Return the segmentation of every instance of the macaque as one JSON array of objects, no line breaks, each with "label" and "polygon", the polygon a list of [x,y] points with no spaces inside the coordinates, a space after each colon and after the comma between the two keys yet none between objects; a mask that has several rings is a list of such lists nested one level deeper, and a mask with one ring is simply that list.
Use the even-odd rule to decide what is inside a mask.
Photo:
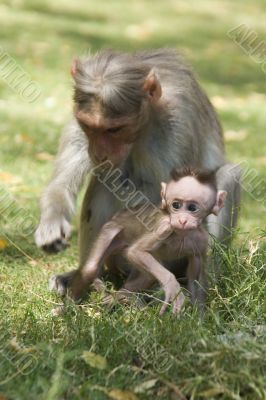
[{"label": "macaque", "polygon": [[[171,169],[189,166],[216,171],[218,189],[222,188],[228,192],[226,204],[219,216],[208,217],[208,231],[223,244],[228,244],[237,219],[237,212],[239,205],[240,181],[240,169],[225,163],[222,129],[216,114],[206,95],[196,80],[191,70],[176,52],[168,49],[154,50],[129,54],[110,51],[103,51],[83,59],[75,60],[71,69],[74,82],[74,119],[67,127],[60,144],[53,177],[43,194],[41,202],[41,219],[35,235],[36,244],[48,252],[57,252],[66,248],[71,232],[71,220],[75,210],[76,198],[85,179],[93,168],[108,159],[120,172],[120,176],[117,180],[117,187],[126,188],[129,197],[136,189],[140,195],[140,204],[144,198],[155,204],[159,202],[160,182],[168,180]],[[56,276],[53,280],[54,289],[63,294],[68,291],[77,292],[85,265],[92,246],[101,228],[115,213],[125,208],[126,195],[122,200],[117,198],[114,192],[92,175],[83,202],[80,224],[80,260],[79,269]],[[140,271],[131,267],[123,287],[128,290],[134,291],[143,290],[151,285],[151,281]],[[124,260],[113,255],[113,263],[124,265]],[[178,269],[177,259],[172,265]]]},{"label": "macaque", "polygon": [[[173,273],[162,265],[163,261],[173,261],[184,257],[188,257],[188,288],[191,294],[192,302],[202,305],[205,291],[204,270],[208,245],[208,233],[204,225],[209,214],[217,215],[224,205],[227,192],[222,190],[217,191],[215,179],[215,172],[210,173],[194,169],[186,169],[182,170],[172,170],[172,180],[168,183],[161,182],[161,209],[156,215],[152,228],[148,229],[144,224],[140,222],[132,212],[127,210],[119,212],[108,222],[102,228],[82,271],[83,275],[81,283],[84,291],[101,273],[101,267],[112,253],[122,252],[127,260],[135,267],[153,276],[163,287],[165,294],[165,301],[160,313],[163,314],[169,302],[173,304],[173,312],[178,313],[181,309],[185,299],[180,286]],[[146,212],[148,219],[151,212],[149,208]],[[78,294],[80,295],[82,288],[78,287]],[[72,297],[76,298],[75,293],[71,293]]]}]

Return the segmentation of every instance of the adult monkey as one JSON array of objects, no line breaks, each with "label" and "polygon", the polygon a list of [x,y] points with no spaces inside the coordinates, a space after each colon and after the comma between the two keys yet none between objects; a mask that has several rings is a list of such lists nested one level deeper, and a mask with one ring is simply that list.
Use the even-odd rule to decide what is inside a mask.
[{"label": "adult monkey", "polygon": [[[216,114],[208,98],[195,79],[190,69],[175,51],[162,49],[132,54],[104,51],[83,60],[76,60],[72,67],[72,75],[74,79],[74,119],[64,133],[56,162],[54,175],[52,180],[44,192],[41,203],[42,213],[40,223],[35,235],[37,245],[49,252],[56,252],[65,248],[71,231],[71,219],[75,209],[75,201],[83,181],[93,166],[107,159],[120,168],[125,176],[154,203],[160,203],[160,182],[168,180],[171,169],[187,166],[217,171],[217,187],[229,193],[226,205],[218,217],[212,217],[209,221],[209,230],[220,242],[228,242],[232,228],[236,222],[239,203],[239,188],[240,170],[225,163],[222,130]],[[112,217],[115,212],[124,207],[108,189],[94,177],[90,181],[83,203],[80,228],[80,269],[56,276],[53,280],[53,288],[63,295],[68,289],[74,299],[78,299],[81,294],[83,268],[92,244],[102,225]],[[125,290],[136,291],[150,287],[151,279],[133,269],[124,285]]]}]

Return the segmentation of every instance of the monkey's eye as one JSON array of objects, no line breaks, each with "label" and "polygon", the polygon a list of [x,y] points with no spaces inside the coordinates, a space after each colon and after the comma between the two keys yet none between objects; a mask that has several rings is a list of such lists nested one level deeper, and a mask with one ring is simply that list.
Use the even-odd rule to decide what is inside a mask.
[{"label": "monkey's eye", "polygon": [[197,204],[193,203],[189,203],[191,204],[188,204],[187,209],[188,211],[193,212],[197,211],[198,209],[198,208]]},{"label": "monkey's eye", "polygon": [[177,210],[181,208],[182,207],[182,203],[178,201],[174,201],[172,204],[172,208],[175,210]]},{"label": "monkey's eye", "polygon": [[116,127],[109,128],[105,131],[107,132],[110,133],[116,133],[120,131],[123,127],[124,126],[118,126]]}]

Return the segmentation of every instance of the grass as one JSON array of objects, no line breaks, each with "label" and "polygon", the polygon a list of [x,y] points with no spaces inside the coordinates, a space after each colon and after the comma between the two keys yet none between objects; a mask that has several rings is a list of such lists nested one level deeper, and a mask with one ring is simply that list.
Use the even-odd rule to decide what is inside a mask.
[{"label": "grass", "polygon": [[[266,337],[265,208],[253,189],[256,184],[262,189],[261,199],[266,197],[265,180],[266,152],[265,129],[266,122],[265,107],[266,76],[262,69],[228,37],[227,31],[243,22],[255,30],[262,41],[266,36],[265,22],[266,10],[263,0],[241,2],[240,0],[164,1],[135,0],[127,3],[117,0],[108,2],[98,1],[5,0],[0,3],[1,47],[7,52],[41,85],[42,93],[36,102],[29,104],[7,85],[5,80],[0,80],[1,101],[0,172],[1,223],[0,240],[0,400],[122,399],[266,399]],[[71,248],[62,254],[48,257],[35,247],[32,235],[23,236],[20,229],[23,221],[38,221],[38,199],[52,171],[52,162],[62,127],[71,116],[71,84],[69,69],[73,56],[106,47],[130,50],[160,46],[171,46],[180,49],[192,64],[200,80],[216,106],[224,127],[228,158],[236,162],[244,162],[258,174],[252,183],[246,176],[241,217],[235,242],[231,250],[223,254],[224,266],[220,282],[211,286],[206,315],[203,320],[189,305],[180,319],[174,318],[170,313],[162,317],[158,316],[159,305],[148,306],[141,310],[119,306],[112,313],[103,307],[99,298],[95,294],[84,306],[69,305],[65,315],[54,317],[51,312],[59,300],[47,290],[47,279],[56,272],[70,269],[77,265],[77,219],[75,225]],[[13,212],[8,216],[3,210],[3,194],[8,195]],[[25,210],[19,224],[16,214],[20,208]]]}]

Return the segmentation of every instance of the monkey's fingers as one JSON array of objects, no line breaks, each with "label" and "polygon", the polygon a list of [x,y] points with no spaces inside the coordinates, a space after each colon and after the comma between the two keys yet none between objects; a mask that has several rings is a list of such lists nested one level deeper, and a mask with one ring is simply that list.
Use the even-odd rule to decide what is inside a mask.
[{"label": "monkey's fingers", "polygon": [[169,297],[167,296],[164,301],[164,303],[162,307],[161,308],[159,315],[163,315],[166,311],[170,304],[170,295]]},{"label": "monkey's fingers", "polygon": [[175,299],[173,303],[173,314],[178,314],[182,311],[185,300],[185,297],[183,293],[181,291]]},{"label": "monkey's fingers", "polygon": [[46,252],[52,254],[57,253],[64,250],[68,247],[70,246],[68,242],[64,239],[58,239],[53,242],[42,246],[42,249]]},{"label": "monkey's fingers", "polygon": [[35,233],[35,241],[38,247],[42,248],[45,251],[49,253],[56,253],[61,251],[65,249],[69,246],[68,240],[71,234],[71,225],[64,217],[58,218],[48,218],[41,222],[38,227]]}]

